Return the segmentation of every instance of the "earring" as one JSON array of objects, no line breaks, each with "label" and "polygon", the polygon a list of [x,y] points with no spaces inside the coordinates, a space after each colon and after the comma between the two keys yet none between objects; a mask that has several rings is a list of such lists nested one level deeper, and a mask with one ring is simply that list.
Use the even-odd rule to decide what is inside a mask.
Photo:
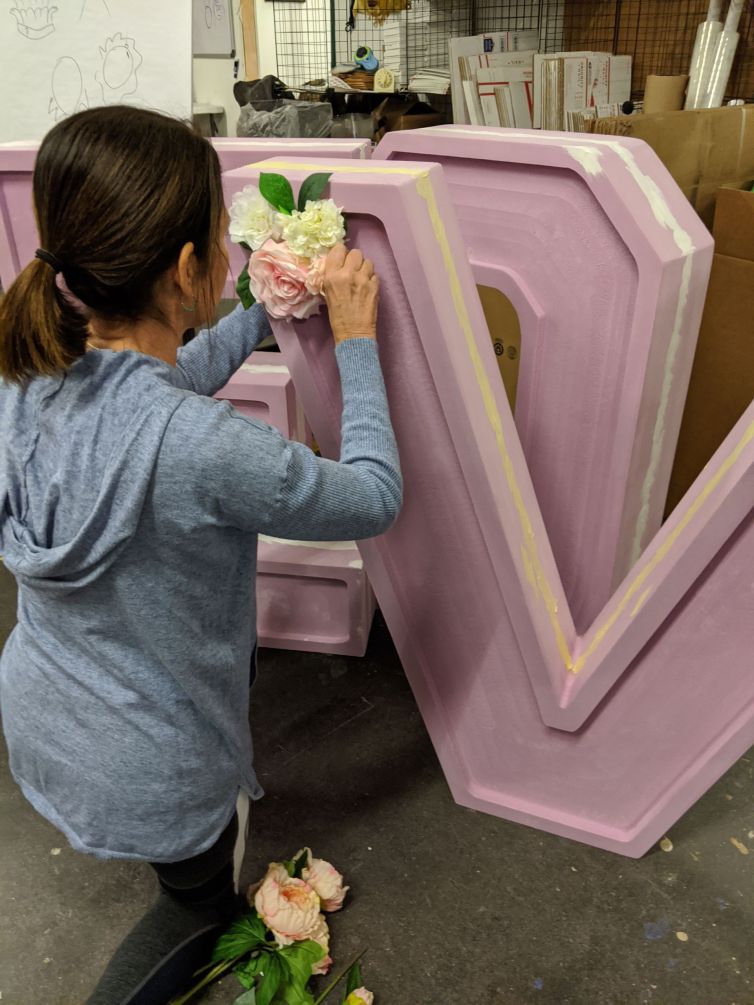
[{"label": "earring", "polygon": [[194,312],[196,305],[196,297],[194,297],[192,304],[189,306],[185,305],[181,300],[181,306],[185,312]]}]

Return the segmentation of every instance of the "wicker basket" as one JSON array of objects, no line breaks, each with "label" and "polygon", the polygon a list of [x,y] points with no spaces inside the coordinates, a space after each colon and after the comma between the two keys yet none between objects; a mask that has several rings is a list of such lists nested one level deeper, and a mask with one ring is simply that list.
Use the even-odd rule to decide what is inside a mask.
[{"label": "wicker basket", "polygon": [[335,75],[339,77],[351,87],[357,90],[370,91],[374,89],[374,72],[370,72],[362,70],[355,70],[336,73]]}]

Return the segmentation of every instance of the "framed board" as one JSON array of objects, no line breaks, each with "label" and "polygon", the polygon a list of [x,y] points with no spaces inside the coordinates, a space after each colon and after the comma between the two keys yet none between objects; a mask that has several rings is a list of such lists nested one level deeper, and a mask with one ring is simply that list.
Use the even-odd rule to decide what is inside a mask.
[{"label": "framed board", "polygon": [[193,0],[192,16],[193,55],[198,56],[233,56],[235,52],[232,0]]}]

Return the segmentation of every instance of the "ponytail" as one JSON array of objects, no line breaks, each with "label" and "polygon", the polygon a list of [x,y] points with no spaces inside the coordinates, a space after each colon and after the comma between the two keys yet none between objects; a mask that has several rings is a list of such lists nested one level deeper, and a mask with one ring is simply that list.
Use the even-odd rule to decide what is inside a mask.
[{"label": "ponytail", "polygon": [[[223,196],[219,160],[211,143],[183,122],[155,112],[128,106],[103,106],[78,112],[61,120],[44,136],[34,165],[33,202],[41,246],[34,260],[21,272],[0,301],[0,378],[13,382],[62,371],[85,353],[89,318],[123,325],[151,317],[162,321],[155,284],[174,266],[183,246],[193,243],[203,285],[207,285],[222,244],[218,245],[223,215]],[[61,271],[66,284],[60,289],[55,275]]]},{"label": "ponytail", "polygon": [[17,277],[8,290],[0,299],[0,379],[17,383],[38,375],[49,375],[62,371],[85,353],[88,330],[88,321],[58,285],[54,268],[36,257]]}]

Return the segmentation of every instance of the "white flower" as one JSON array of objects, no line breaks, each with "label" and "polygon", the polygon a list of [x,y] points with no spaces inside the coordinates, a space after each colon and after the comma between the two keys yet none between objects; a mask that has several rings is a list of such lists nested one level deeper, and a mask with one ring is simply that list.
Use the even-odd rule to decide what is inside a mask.
[{"label": "white flower", "polygon": [[282,217],[282,236],[293,253],[301,258],[312,259],[320,256],[345,239],[345,228],[344,221],[340,208],[331,200],[309,201],[306,204],[304,212],[294,211],[290,217]]},{"label": "white flower", "polygon": [[268,239],[279,240],[282,234],[281,216],[264,198],[256,186],[250,185],[234,194],[230,209],[230,221],[229,232],[231,241],[235,243],[246,243],[254,251],[258,250]]}]

